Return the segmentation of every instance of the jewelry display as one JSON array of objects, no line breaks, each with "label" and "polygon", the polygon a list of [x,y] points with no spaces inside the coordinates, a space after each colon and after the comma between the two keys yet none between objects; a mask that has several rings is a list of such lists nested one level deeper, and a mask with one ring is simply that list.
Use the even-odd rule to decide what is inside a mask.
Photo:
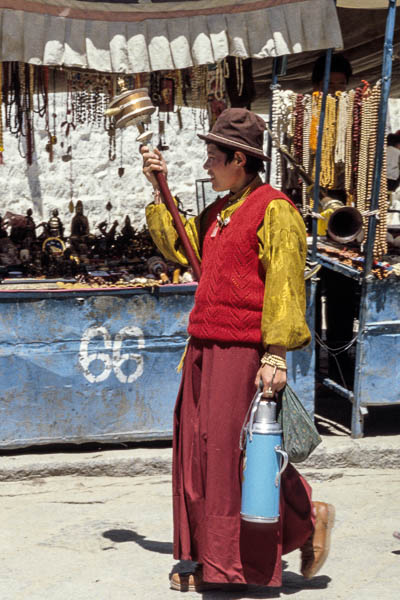
[{"label": "jewelry display", "polygon": [[[0,63],[0,165],[6,157],[4,146],[10,134],[16,137],[20,154],[30,166],[35,158],[35,136],[44,133],[45,150],[50,163],[59,157],[55,152],[58,142],[63,151],[59,156],[64,162],[72,162],[74,132],[78,127],[104,128],[108,135],[108,158],[111,163],[118,159],[117,171],[120,178],[124,175],[122,135],[117,145],[117,133],[113,117],[103,115],[117,91],[117,74],[97,73],[86,70],[56,68],[13,61]],[[369,222],[378,116],[381,88],[379,83],[373,86],[364,81],[355,89],[327,96],[324,132],[322,139],[321,172],[320,181],[323,192],[342,190],[345,203],[362,214],[364,235]],[[213,65],[203,65],[181,70],[170,70],[148,74],[144,73],[120,76],[121,81],[130,88],[140,90],[150,88],[150,96],[159,116],[159,147],[166,148],[165,134],[171,113],[176,113],[175,127],[183,128],[181,108],[188,105],[187,94],[190,89],[190,105],[201,110],[193,112],[195,129],[207,130],[232,100],[227,91],[244,102],[248,86],[247,62],[238,57],[228,57]],[[311,182],[315,175],[315,157],[322,100],[322,93],[300,94],[274,86],[271,120],[274,139],[271,154],[274,166],[272,184],[279,188],[293,189],[304,217],[311,213],[313,205]],[[379,193],[374,258],[381,257],[387,250],[387,214],[386,161],[384,152],[381,183]],[[287,166],[277,145],[294,157],[294,162]],[[71,203],[73,203],[73,176],[71,163],[69,181]],[[303,175],[296,166],[303,166]]]},{"label": "jewelry display", "polygon": [[[346,240],[336,239],[328,224],[328,233],[339,242],[344,243],[357,239],[359,244],[363,232],[365,237],[368,228],[373,180],[379,105],[382,85],[378,82],[374,87],[364,80],[362,86],[348,92],[338,92],[334,95],[328,95],[326,99],[324,130],[322,138],[320,183],[322,191],[329,196],[329,190],[342,191],[347,206],[348,215],[357,213],[360,227],[354,236]],[[306,174],[310,181],[315,180],[315,156],[322,99],[321,92],[315,92],[310,96],[282,90],[277,85],[272,91],[272,158],[275,164],[275,186],[281,189],[283,181],[293,186],[293,177],[284,179],[281,155],[287,153],[287,158],[291,157],[286,168],[288,173],[298,166],[297,173],[302,173],[303,181],[296,184],[301,190],[301,209],[304,216],[311,214],[313,202],[310,197],[311,189]],[[374,253],[375,258],[383,256],[387,251],[387,197],[386,158],[384,150]],[[329,220],[334,210],[317,216]],[[336,201],[335,210],[343,204],[339,201],[330,199],[331,203]],[[324,202],[322,211],[329,206]]]}]

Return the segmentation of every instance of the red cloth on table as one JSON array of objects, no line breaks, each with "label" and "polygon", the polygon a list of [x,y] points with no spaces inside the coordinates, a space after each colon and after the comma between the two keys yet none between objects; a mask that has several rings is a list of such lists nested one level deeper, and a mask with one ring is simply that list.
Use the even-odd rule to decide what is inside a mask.
[{"label": "red cloth on table", "polygon": [[240,519],[241,487],[240,483],[241,455],[239,444],[240,431],[250,402],[255,392],[254,382],[263,348],[259,347],[212,342],[191,338],[184,364],[182,381],[176,404],[174,419],[173,480],[174,532],[174,555],[176,559],[202,562],[204,581],[227,583],[244,583],[273,586],[281,586],[281,555],[301,547],[313,531],[314,522],[311,512],[311,488],[290,464],[282,476],[280,518],[276,525],[246,523]]}]

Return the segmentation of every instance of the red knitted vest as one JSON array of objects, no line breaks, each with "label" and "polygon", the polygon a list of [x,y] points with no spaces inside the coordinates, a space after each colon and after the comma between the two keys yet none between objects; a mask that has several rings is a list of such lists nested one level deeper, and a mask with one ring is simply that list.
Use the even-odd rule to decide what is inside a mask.
[{"label": "red knitted vest", "polygon": [[275,199],[285,200],[294,205],[284,194],[274,189],[269,184],[264,184],[252,192],[233,214],[228,224],[221,228],[217,227],[217,215],[227,201],[227,196],[216,201],[214,205],[210,208],[202,252],[202,274],[195,297],[195,304],[189,318],[188,334],[197,338],[226,342],[253,343],[261,343],[261,321],[265,284],[265,272],[258,256],[259,246],[257,231],[262,223],[268,204]]}]

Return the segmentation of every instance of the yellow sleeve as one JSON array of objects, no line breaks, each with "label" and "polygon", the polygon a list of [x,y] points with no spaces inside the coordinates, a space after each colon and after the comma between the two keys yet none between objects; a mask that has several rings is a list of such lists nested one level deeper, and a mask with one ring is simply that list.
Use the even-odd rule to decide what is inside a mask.
[{"label": "yellow sleeve", "polygon": [[[188,262],[184,249],[181,243],[174,225],[173,219],[165,204],[160,204],[156,205],[153,203],[146,206],[146,219],[150,234],[154,242],[159,250],[166,259],[187,266]],[[181,218],[190,241],[197,257],[200,260],[199,248],[198,217],[191,218],[187,220],[181,214]]]},{"label": "yellow sleeve", "polygon": [[305,293],[304,270],[307,250],[305,225],[301,216],[287,201],[278,199],[273,201],[268,205],[263,223],[258,231],[259,247],[259,257],[265,269],[265,289],[261,328],[263,345],[280,345],[292,350],[302,348],[310,342],[311,336],[305,319],[306,299]]}]

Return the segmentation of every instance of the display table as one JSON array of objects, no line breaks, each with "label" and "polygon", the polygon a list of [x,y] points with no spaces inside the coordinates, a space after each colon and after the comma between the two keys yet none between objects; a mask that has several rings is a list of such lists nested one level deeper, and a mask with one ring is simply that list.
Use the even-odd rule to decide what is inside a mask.
[{"label": "display table", "polygon": [[180,379],[176,371],[186,343],[187,317],[193,303],[194,285],[168,286],[145,289],[91,289],[60,291],[0,291],[1,312],[0,329],[0,448],[14,448],[48,443],[119,442],[145,439],[150,440],[170,438],[172,433],[172,411]]}]

